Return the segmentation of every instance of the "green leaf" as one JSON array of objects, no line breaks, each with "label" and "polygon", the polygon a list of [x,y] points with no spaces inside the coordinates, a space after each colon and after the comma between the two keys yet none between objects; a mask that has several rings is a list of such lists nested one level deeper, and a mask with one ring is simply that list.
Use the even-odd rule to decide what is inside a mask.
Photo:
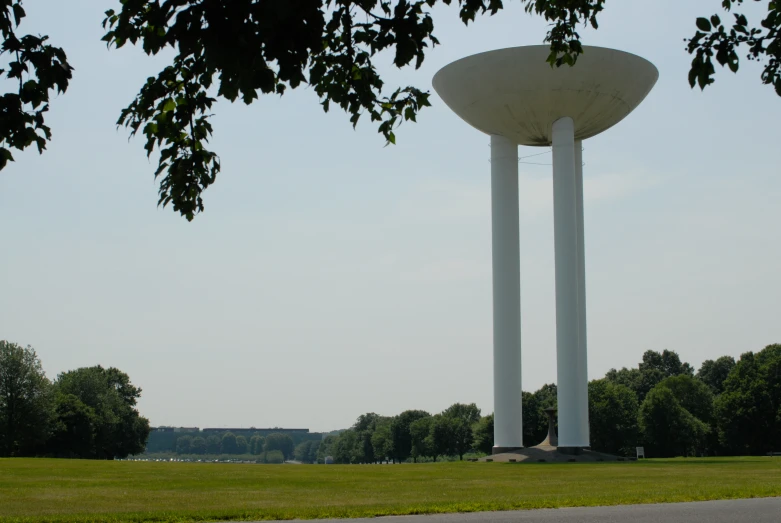
[{"label": "green leaf", "polygon": [[728,64],[729,67],[732,72],[735,73],[738,71],[739,65],[739,59],[735,51],[732,51],[730,54]]},{"label": "green leaf", "polygon": [[13,5],[13,15],[14,13],[15,22],[17,26],[20,24],[21,19],[25,17],[26,13],[22,7],[19,3]]},{"label": "green leaf", "polygon": [[709,20],[703,17],[699,17],[701,18],[697,18],[696,23],[697,27],[702,31],[707,32],[709,32],[713,29]]}]

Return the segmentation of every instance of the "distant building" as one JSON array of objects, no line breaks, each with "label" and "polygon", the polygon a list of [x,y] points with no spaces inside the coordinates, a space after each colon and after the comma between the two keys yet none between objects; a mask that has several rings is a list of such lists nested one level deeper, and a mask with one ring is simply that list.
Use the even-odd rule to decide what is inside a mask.
[{"label": "distant building", "polygon": [[205,428],[201,430],[204,432],[219,432],[223,433],[225,432],[240,433],[247,432],[272,433],[276,432],[285,433],[292,433],[305,434],[309,433],[309,428],[282,428],[278,427],[270,428],[242,427],[244,428]]}]

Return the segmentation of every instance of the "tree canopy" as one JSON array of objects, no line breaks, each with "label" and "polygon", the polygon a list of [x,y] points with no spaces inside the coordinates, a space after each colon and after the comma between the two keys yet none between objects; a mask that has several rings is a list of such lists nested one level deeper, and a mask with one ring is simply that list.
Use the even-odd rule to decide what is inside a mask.
[{"label": "tree canopy", "polygon": [[142,390],[131,383],[128,375],[116,368],[88,367],[61,373],[53,383],[46,376],[34,349],[0,340],[0,456],[52,456],[56,457],[112,459],[140,453],[144,451],[150,429],[148,420],[140,415],[135,407]]},{"label": "tree canopy", "polygon": [[35,350],[31,347],[24,347],[0,339],[0,456],[24,456],[36,451],[48,438],[52,412],[52,391]]},{"label": "tree canopy", "polygon": [[97,419],[92,456],[105,459],[123,458],[129,455],[143,452],[150,429],[149,421],[140,415],[135,407],[142,390],[132,384],[127,374],[113,367],[106,369],[99,365],[61,373],[54,384],[56,391],[60,394],[73,396],[93,411]]},{"label": "tree canopy", "polygon": [[[142,85],[136,98],[120,113],[118,124],[129,128],[131,135],[144,134],[147,154],[160,151],[155,177],[160,177],[159,204],[171,206],[189,220],[204,209],[203,191],[214,183],[221,167],[217,153],[206,148],[213,131],[210,121],[213,104],[220,98],[250,104],[262,94],[281,95],[304,84],[312,87],[325,111],[336,105],[346,112],[354,127],[363,116],[374,122],[388,143],[395,143],[395,129],[402,121],[415,121],[419,111],[429,105],[429,93],[414,86],[387,88],[373,61],[380,52],[391,53],[395,67],[421,67],[427,49],[438,44],[431,11],[437,4],[457,5],[459,17],[465,25],[484,13],[492,15],[504,8],[503,0],[231,0],[122,0],[118,9],[105,11],[103,40],[112,48],[138,44],[150,56],[169,48],[175,52],[169,64]],[[13,158],[11,149],[22,150],[34,144],[41,153],[52,134],[44,119],[51,93],[66,91],[73,73],[64,50],[48,43],[48,36],[18,35],[25,14],[21,0],[0,0],[0,33],[3,39],[1,51],[10,57],[5,75],[15,87],[0,98],[0,170]],[[760,79],[781,94],[781,4],[775,0],[756,0],[767,4],[767,16],[755,26],[743,15],[733,11],[745,0],[722,0],[720,7],[735,19],[724,23],[718,14],[696,19],[686,50],[693,56],[688,82],[703,89],[714,82],[715,62],[737,73],[742,49],[749,60],[759,60],[765,65]],[[606,0],[520,0],[526,11],[542,16],[551,26],[544,40],[552,47],[548,60],[552,66],[575,65],[583,49],[579,28],[588,25],[596,28]]]}]

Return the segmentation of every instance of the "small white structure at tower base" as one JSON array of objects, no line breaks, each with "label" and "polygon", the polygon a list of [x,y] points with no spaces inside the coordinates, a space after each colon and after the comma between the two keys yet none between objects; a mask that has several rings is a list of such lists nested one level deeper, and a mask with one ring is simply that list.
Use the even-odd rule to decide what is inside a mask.
[{"label": "small white structure at tower base", "polygon": [[467,57],[447,65],[434,76],[433,86],[445,103],[466,122],[491,137],[491,151],[494,361],[494,454],[522,448],[520,282],[518,222],[518,145],[553,147],[553,160],[557,364],[559,447],[578,449],[590,447],[588,415],[584,229],[583,214],[582,141],[610,128],[628,115],[648,94],[658,79],[658,70],[647,60],[628,53],[599,47],[585,47],[575,66],[552,67],[546,61],[550,51],[549,46],[529,46],[496,50]]}]

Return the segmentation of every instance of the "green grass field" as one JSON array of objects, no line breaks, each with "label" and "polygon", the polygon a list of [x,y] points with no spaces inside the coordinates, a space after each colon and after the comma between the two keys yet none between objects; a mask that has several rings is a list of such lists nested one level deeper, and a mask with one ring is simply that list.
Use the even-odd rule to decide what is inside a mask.
[{"label": "green grass field", "polygon": [[659,460],[617,463],[535,464],[461,463],[331,466],[118,462],[40,459],[0,459],[0,522],[107,522],[239,520],[377,516],[386,515],[669,502],[737,498],[781,496],[781,458],[728,458]]}]

